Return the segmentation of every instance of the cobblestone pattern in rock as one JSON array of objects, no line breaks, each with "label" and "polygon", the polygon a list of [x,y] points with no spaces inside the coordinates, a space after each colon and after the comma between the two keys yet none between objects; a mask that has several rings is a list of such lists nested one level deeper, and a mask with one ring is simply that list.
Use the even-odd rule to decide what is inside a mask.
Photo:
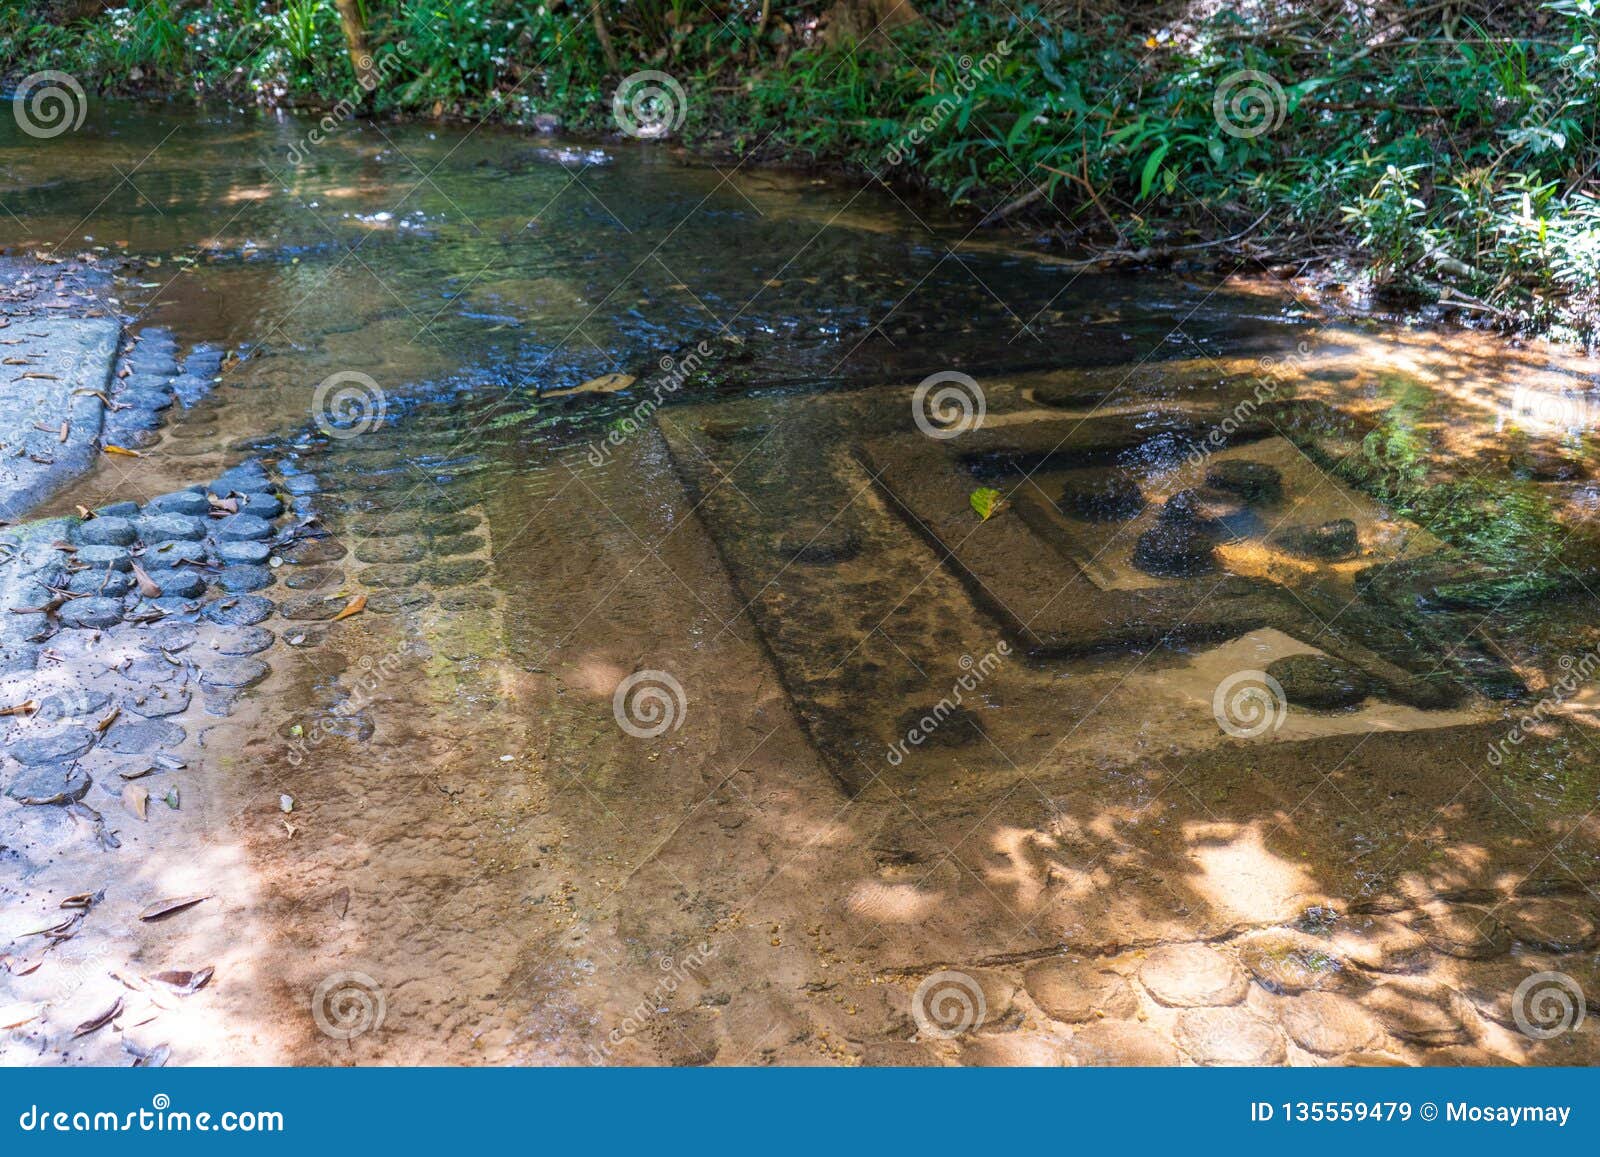
[{"label": "cobblestone pattern in rock", "polygon": [[[1296,926],[1245,929],[1211,942],[1177,942],[1051,957],[1015,966],[1019,1015],[1003,1024],[992,1015],[953,1041],[921,1042],[924,1062],[995,1063],[996,1048],[1016,1063],[1081,1065],[1562,1064],[1600,1064],[1600,1038],[1594,1018],[1600,1011],[1600,902],[1578,881],[1529,880],[1502,894],[1460,897],[1438,895],[1362,902],[1341,913],[1327,907],[1311,908]],[[1521,1031],[1514,1005],[1519,984],[1537,973],[1562,973],[1578,986],[1586,1001],[1585,1024],[1542,1040]],[[989,992],[1004,978],[991,967],[959,969]]]},{"label": "cobblestone pattern in rock", "polygon": [[[121,503],[103,508],[91,520],[54,519],[10,529],[0,539],[0,596],[9,612],[0,621],[0,706],[14,708],[3,733],[0,788],[15,806],[65,805],[96,826],[90,784],[117,795],[125,762],[150,759],[183,743],[187,733],[182,720],[198,707],[214,715],[228,714],[238,693],[264,679],[271,668],[255,654],[272,645],[272,631],[255,625],[273,612],[271,600],[250,592],[273,584],[270,568],[230,561],[219,548],[230,533],[265,542],[276,532],[272,521],[242,511],[283,509],[261,465],[246,462],[207,485],[158,497],[142,505]],[[237,501],[242,512],[213,511],[207,492]],[[0,835],[16,819],[0,810]],[[7,846],[27,846],[7,836]]]},{"label": "cobblestone pattern in rock", "polygon": [[112,380],[111,410],[105,417],[103,441],[135,450],[157,442],[164,415],[176,403],[187,409],[196,405],[213,387],[225,356],[220,348],[207,344],[194,345],[180,364],[177,343],[171,331],[163,327],[147,327],[123,346]]}]

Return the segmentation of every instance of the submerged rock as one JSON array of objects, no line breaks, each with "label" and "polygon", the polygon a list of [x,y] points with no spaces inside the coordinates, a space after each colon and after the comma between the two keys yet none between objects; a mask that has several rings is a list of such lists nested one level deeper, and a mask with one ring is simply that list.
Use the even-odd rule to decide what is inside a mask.
[{"label": "submerged rock", "polygon": [[1210,530],[1197,523],[1174,519],[1159,521],[1156,526],[1140,535],[1133,553],[1134,564],[1146,573],[1159,577],[1191,577],[1211,571],[1214,565],[1214,536]]},{"label": "submerged rock", "polygon": [[824,529],[816,532],[800,532],[786,537],[779,545],[779,553],[785,560],[802,565],[829,565],[853,559],[861,553],[862,545],[859,535],[850,530]]},{"label": "submerged rock", "polygon": [[1145,509],[1145,500],[1136,480],[1126,473],[1111,471],[1100,475],[1072,477],[1065,483],[1057,507],[1063,514],[1094,522],[1126,521],[1138,516]]},{"label": "submerged rock", "polygon": [[1359,546],[1357,526],[1352,519],[1340,519],[1314,526],[1304,525],[1291,527],[1272,537],[1272,545],[1282,552],[1301,558],[1326,561],[1334,561],[1347,558],[1354,554]]},{"label": "submerged rock", "polygon": [[1373,688],[1370,678],[1358,668],[1330,656],[1301,654],[1275,660],[1266,667],[1266,673],[1279,682],[1288,701],[1299,706],[1328,710],[1353,706],[1366,698]]},{"label": "submerged rock", "polygon": [[1273,503],[1282,498],[1282,480],[1280,472],[1270,465],[1241,459],[1231,459],[1213,464],[1207,471],[1204,482],[1207,486],[1235,493],[1249,503]]}]

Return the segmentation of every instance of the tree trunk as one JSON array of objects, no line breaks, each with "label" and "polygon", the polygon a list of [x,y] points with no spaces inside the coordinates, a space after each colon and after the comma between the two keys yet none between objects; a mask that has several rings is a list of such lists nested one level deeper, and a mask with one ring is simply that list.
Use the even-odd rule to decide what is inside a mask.
[{"label": "tree trunk", "polygon": [[365,27],[358,0],[334,0],[346,42],[348,55],[358,83],[364,91],[370,92],[376,87],[378,78],[373,59],[367,45]]},{"label": "tree trunk", "polygon": [[602,10],[602,3],[596,2],[592,9],[593,27],[609,69],[613,72],[620,71],[619,61],[608,30]]},{"label": "tree trunk", "polygon": [[921,20],[921,16],[910,0],[838,0],[829,11],[828,25],[823,37],[830,44],[861,42],[876,33],[885,34]]}]

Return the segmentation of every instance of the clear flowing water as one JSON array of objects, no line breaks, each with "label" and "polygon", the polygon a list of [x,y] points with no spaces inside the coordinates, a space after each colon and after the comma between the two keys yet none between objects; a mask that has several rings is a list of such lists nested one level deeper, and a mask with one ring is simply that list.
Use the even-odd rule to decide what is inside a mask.
[{"label": "clear flowing water", "polygon": [[[1510,1003],[1522,975],[1554,969],[1600,996],[1600,850],[1591,654],[1591,365],[1491,340],[1345,319],[1280,287],[1165,276],[1090,276],[878,187],[693,162],[662,147],[582,146],[485,129],[345,125],[291,163],[310,126],[293,118],[99,108],[82,131],[51,141],[3,140],[7,246],[101,254],[133,331],[156,325],[236,351],[213,394],[177,415],[139,459],[109,459],[46,514],[180,488],[254,455],[327,535],[283,550],[271,676],[233,716],[197,723],[183,809],[130,836],[114,861],[61,858],[53,884],[103,878],[113,905],[205,887],[223,899],[187,926],[105,931],[102,956],[218,966],[210,989],[156,1022],[181,1061],[585,1063],[1165,1063],[1191,1061],[1593,1062],[1593,1027],[1546,1040],[1519,1033]],[[1136,551],[1210,471],[1197,413],[1250,431],[1213,457],[1274,464],[1290,499],[1206,557],[1203,576],[1155,572]],[[1268,733],[1225,723],[1219,690],[1234,676],[1309,653],[1355,665],[1365,691],[1318,705],[1301,689]],[[988,408],[977,430],[918,429],[910,398],[921,379],[965,373]],[[1282,546],[1281,531],[1344,519],[1361,539],[1356,553],[1328,559]],[[1142,513],[1077,518],[1066,497],[1133,478]],[[936,1032],[928,978],[950,972],[976,1014],[959,1033]],[[356,1036],[328,1030],[329,989],[360,992],[370,1013]],[[1397,509],[1395,478],[1458,487],[1459,504]],[[1527,557],[1525,589],[1466,565],[1497,550]],[[966,500],[981,485],[1003,494],[1002,512],[982,522]],[[329,621],[357,593],[368,610]]]}]

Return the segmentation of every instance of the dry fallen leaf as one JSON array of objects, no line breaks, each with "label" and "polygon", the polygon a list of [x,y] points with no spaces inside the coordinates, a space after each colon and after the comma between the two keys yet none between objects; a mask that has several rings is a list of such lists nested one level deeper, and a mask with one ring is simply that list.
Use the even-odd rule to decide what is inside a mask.
[{"label": "dry fallen leaf", "polygon": [[28,1003],[19,1003],[0,1007],[0,1030],[10,1030],[29,1023],[39,1017],[43,1010],[43,1005]]},{"label": "dry fallen leaf", "polygon": [[367,600],[365,594],[358,594],[329,621],[336,622],[362,612],[366,606]]},{"label": "dry fallen leaf", "polygon": [[181,995],[188,995],[204,987],[214,973],[214,966],[207,966],[197,970],[168,970],[151,975],[146,979]]},{"label": "dry fallen leaf", "polygon": [[139,915],[139,920],[152,921],[188,908],[211,897],[211,893],[205,893],[162,899],[145,908]]},{"label": "dry fallen leaf", "polygon": [[142,453],[138,451],[126,448],[113,444],[106,444],[103,448],[104,452],[108,454],[135,457],[143,457]]},{"label": "dry fallen leaf", "polygon": [[142,820],[146,820],[149,792],[145,787],[135,783],[129,783],[122,789],[121,798],[124,808]]},{"label": "dry fallen leaf", "polygon": [[140,592],[144,597],[152,599],[161,597],[163,593],[163,588],[153,580],[137,561],[132,561],[131,566]]},{"label": "dry fallen leaf", "polygon": [[25,716],[32,715],[39,707],[38,701],[30,699],[16,705],[0,708],[0,717],[9,716]]},{"label": "dry fallen leaf", "polygon": [[119,996],[106,1011],[81,1023],[72,1034],[74,1038],[92,1033],[107,1024],[123,1009],[123,999]]},{"label": "dry fallen leaf", "polygon": [[155,1046],[146,1051],[140,1051],[129,1042],[125,1042],[124,1047],[135,1056],[133,1067],[164,1067],[171,1055],[171,1048],[169,1044],[162,1043]]}]

